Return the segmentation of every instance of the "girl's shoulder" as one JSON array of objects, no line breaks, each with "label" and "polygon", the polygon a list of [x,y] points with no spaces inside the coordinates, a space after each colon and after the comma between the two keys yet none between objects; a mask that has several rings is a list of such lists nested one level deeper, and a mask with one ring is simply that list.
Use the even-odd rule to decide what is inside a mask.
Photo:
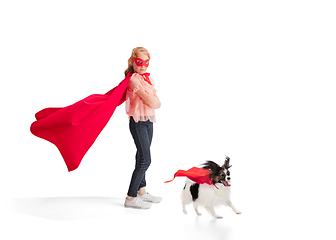
[{"label": "girl's shoulder", "polygon": [[139,88],[139,87],[144,88],[149,87],[146,85],[149,85],[146,81],[143,76],[137,73],[134,73],[131,78],[129,83],[129,87],[132,89]]},{"label": "girl's shoulder", "polygon": [[133,81],[136,80],[140,80],[142,78],[140,74],[136,73],[133,73],[130,80],[132,81],[133,79]]},{"label": "girl's shoulder", "polygon": [[[132,85],[140,85],[138,84],[146,85],[148,84],[147,80],[145,80],[144,76],[141,75],[137,73],[134,73],[131,78],[130,81]],[[150,81],[152,86],[154,86],[155,85],[154,80],[150,75],[148,77]]]},{"label": "girl's shoulder", "polygon": [[141,84],[142,78],[142,76],[141,75],[137,73],[133,73],[132,77],[131,75],[130,83],[133,85],[137,85]]}]

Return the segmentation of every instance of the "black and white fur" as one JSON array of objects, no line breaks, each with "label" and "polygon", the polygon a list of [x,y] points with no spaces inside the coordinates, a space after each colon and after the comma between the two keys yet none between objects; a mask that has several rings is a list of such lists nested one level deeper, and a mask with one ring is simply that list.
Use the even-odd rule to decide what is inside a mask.
[{"label": "black and white fur", "polygon": [[233,205],[230,199],[231,186],[230,183],[231,178],[229,169],[232,165],[229,165],[230,158],[226,156],[225,164],[221,167],[216,163],[212,161],[207,161],[204,165],[203,163],[203,168],[211,171],[210,177],[212,181],[217,187],[217,189],[215,186],[206,184],[198,184],[188,179],[187,180],[184,188],[181,195],[183,210],[184,213],[187,214],[186,205],[192,202],[197,215],[202,215],[198,210],[198,206],[201,205],[215,218],[222,218],[221,216],[217,215],[214,209],[215,206],[223,205],[228,206],[237,214],[242,214]]}]

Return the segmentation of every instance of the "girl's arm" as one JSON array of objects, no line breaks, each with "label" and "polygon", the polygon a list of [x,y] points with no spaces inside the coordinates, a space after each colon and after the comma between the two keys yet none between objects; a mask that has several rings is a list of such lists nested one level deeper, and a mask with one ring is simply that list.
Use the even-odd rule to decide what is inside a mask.
[{"label": "girl's arm", "polygon": [[151,107],[155,109],[157,109],[161,107],[161,103],[157,95],[155,94],[154,96],[150,95],[146,92],[143,90],[141,89],[136,92],[136,93],[145,103],[146,104]]},{"label": "girl's arm", "polygon": [[[151,107],[155,109],[160,108],[161,104],[161,103],[157,95],[155,93],[154,96],[150,95],[142,89],[140,88],[136,93],[144,102],[146,104]],[[131,77],[130,83],[131,89],[133,89],[139,87],[141,84],[137,78],[137,76]]]}]

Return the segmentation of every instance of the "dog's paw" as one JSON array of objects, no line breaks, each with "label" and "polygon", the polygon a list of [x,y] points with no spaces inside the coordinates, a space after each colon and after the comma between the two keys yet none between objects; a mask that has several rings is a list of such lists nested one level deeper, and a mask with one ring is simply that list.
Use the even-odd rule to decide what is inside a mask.
[{"label": "dog's paw", "polygon": [[182,213],[187,214],[187,211],[185,210],[182,211],[184,212]]},{"label": "dog's paw", "polygon": [[238,211],[234,212],[238,215],[242,214],[242,212]]},{"label": "dog's paw", "polygon": [[195,213],[199,216],[203,215],[199,212],[197,212]]},{"label": "dog's paw", "polygon": [[213,216],[218,219],[222,219],[224,217],[220,216],[216,215],[217,216]]}]

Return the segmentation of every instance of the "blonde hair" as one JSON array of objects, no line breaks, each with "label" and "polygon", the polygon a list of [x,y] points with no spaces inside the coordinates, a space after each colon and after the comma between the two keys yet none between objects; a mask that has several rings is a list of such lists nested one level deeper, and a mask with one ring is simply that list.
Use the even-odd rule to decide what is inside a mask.
[{"label": "blonde hair", "polygon": [[132,50],[132,54],[130,58],[128,60],[128,67],[125,71],[124,74],[125,72],[125,77],[130,73],[134,72],[134,71],[133,67],[132,62],[135,60],[133,59],[138,57],[140,52],[141,52],[148,56],[149,60],[150,59],[150,55],[147,49],[146,49],[142,47],[137,47]]}]

